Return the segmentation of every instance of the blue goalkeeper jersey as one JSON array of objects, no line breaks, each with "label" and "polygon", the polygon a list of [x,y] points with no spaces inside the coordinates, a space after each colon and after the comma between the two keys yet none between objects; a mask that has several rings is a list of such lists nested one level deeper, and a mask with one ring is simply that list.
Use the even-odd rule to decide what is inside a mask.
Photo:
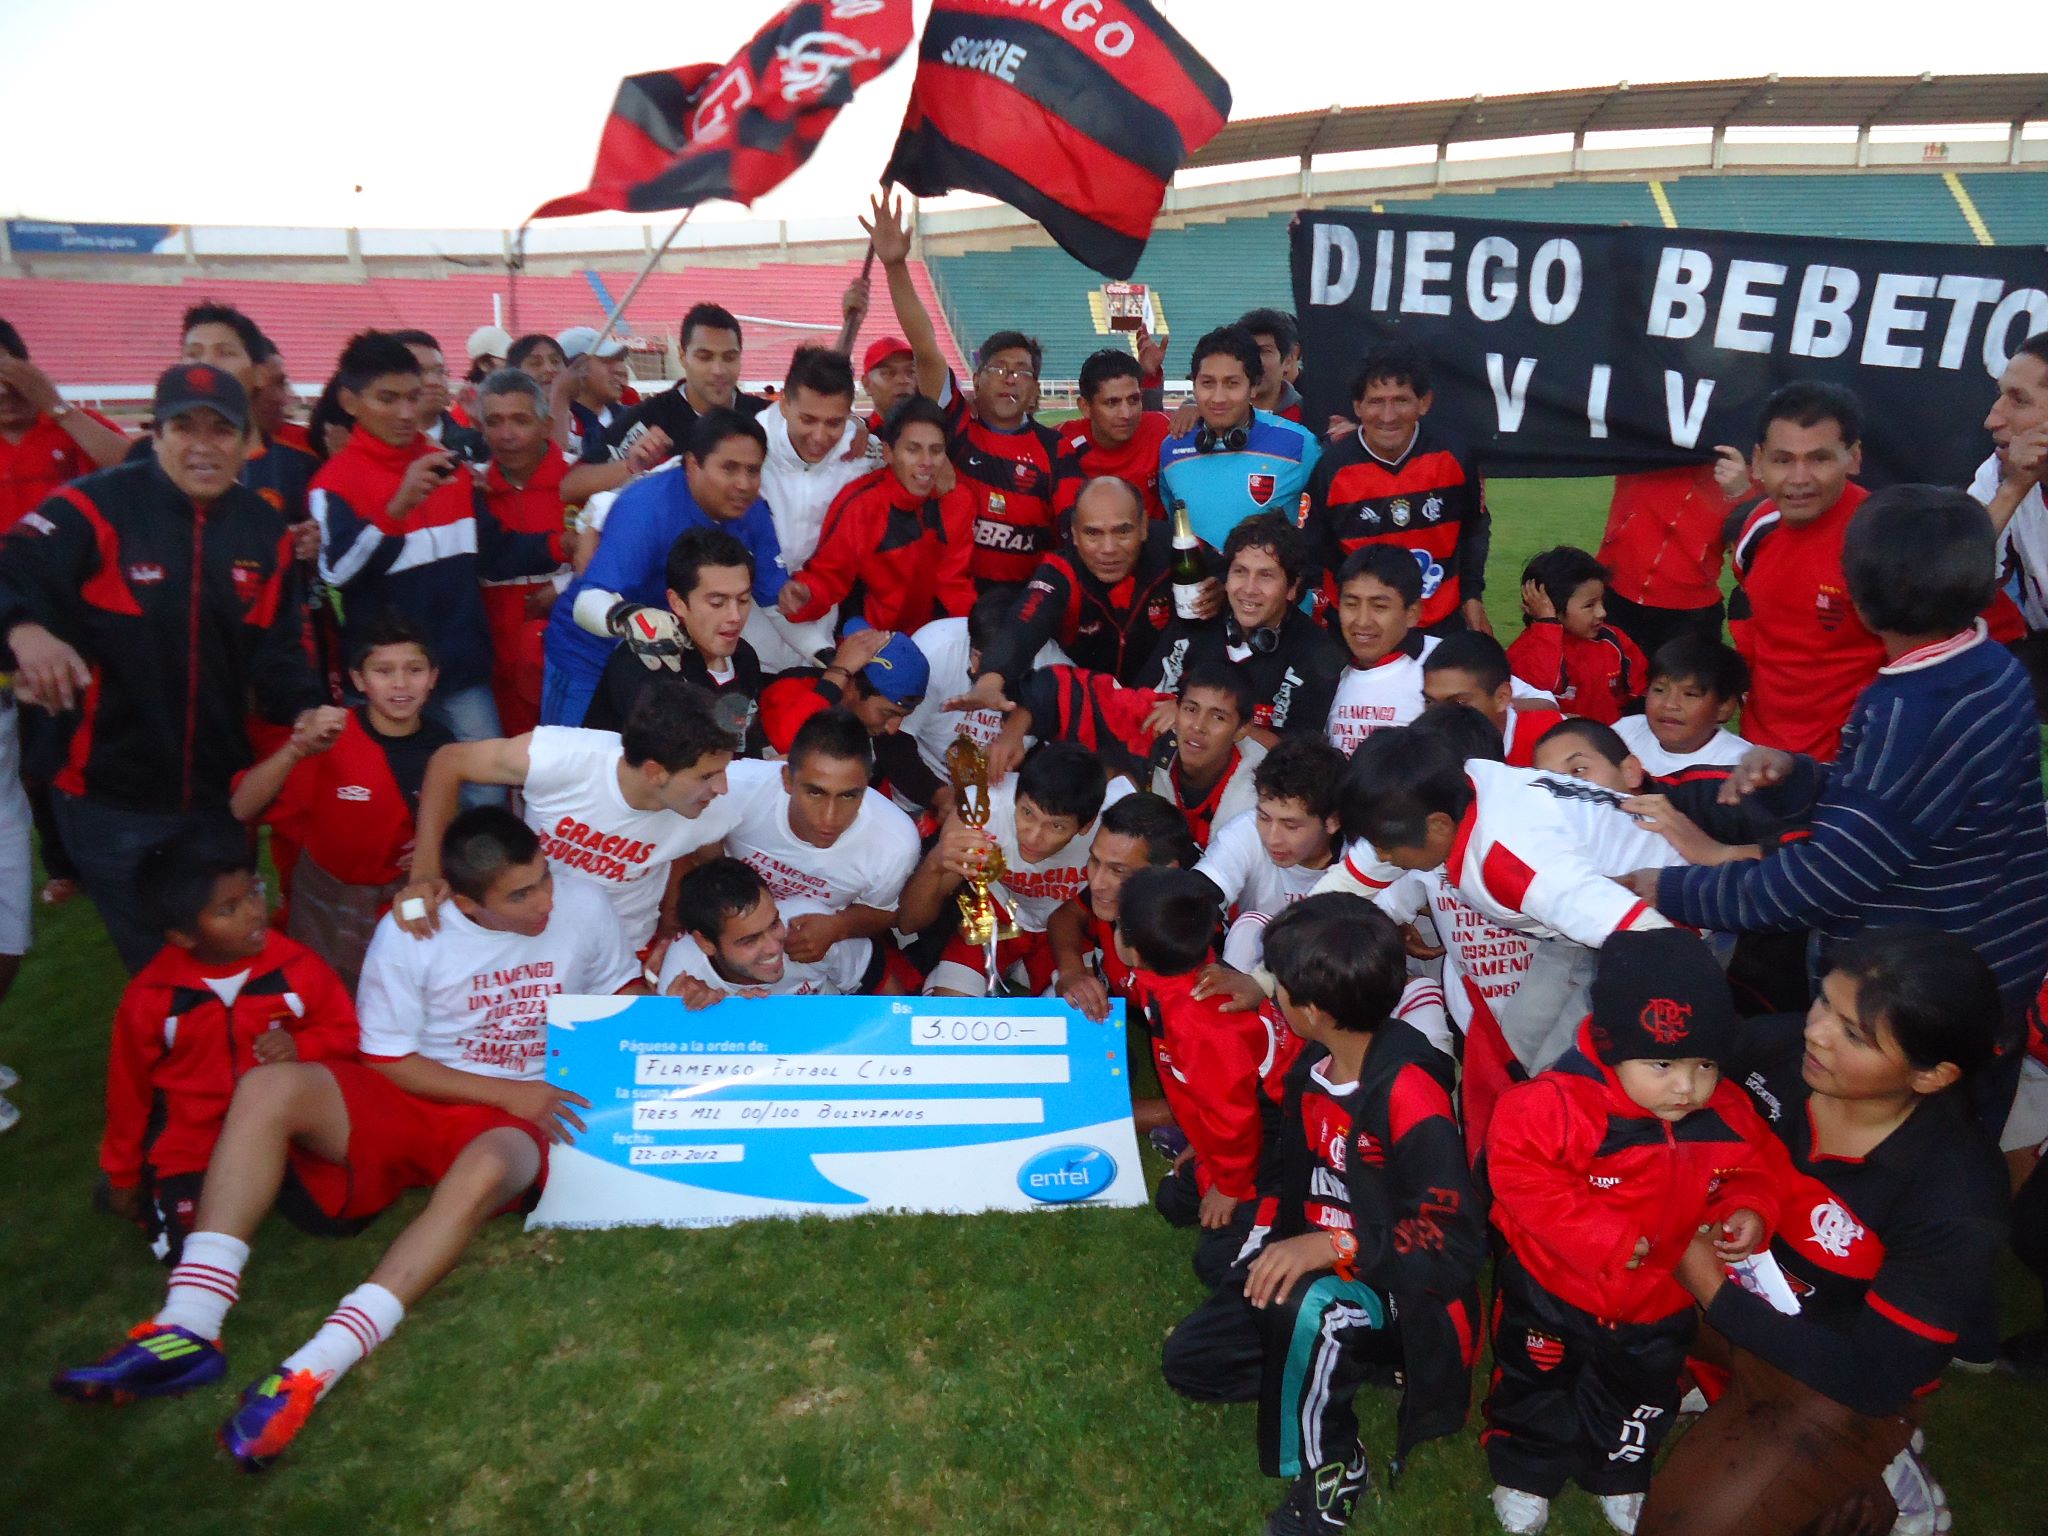
[{"label": "blue goalkeeper jersey", "polygon": [[1165,502],[1185,504],[1195,534],[1214,550],[1221,550],[1231,530],[1247,517],[1265,511],[1280,512],[1299,527],[1301,497],[1323,449],[1320,440],[1304,426],[1263,411],[1254,411],[1243,449],[1220,446],[1206,453],[1197,448],[1202,429],[1167,438],[1161,448],[1161,486]]}]

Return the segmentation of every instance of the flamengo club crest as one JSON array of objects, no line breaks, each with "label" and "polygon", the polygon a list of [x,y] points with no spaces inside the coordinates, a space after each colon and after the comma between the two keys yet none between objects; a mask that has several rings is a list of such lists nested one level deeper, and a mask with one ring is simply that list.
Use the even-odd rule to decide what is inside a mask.
[{"label": "flamengo club crest", "polygon": [[1687,1021],[1692,1010],[1691,1006],[1666,998],[1652,998],[1643,1007],[1639,1015],[1639,1021],[1650,1038],[1660,1044],[1673,1044],[1685,1039],[1689,1031]]},{"label": "flamengo club crest", "polygon": [[1865,1229],[1843,1205],[1833,1199],[1813,1207],[1811,1212],[1812,1242],[1834,1258],[1847,1258],[1853,1244],[1865,1235]]},{"label": "flamengo club crest", "polygon": [[1247,488],[1251,501],[1262,507],[1268,504],[1276,489],[1277,484],[1275,474],[1267,472],[1253,472],[1247,474]]},{"label": "flamengo club crest", "polygon": [[1540,1370],[1546,1372],[1554,1369],[1562,1362],[1564,1355],[1563,1342],[1558,1336],[1530,1328],[1525,1335],[1525,1350],[1531,1362]]}]

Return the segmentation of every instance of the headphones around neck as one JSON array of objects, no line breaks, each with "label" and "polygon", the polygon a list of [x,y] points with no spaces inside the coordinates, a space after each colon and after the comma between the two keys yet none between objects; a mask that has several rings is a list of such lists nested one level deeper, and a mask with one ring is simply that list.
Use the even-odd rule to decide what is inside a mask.
[{"label": "headphones around neck", "polygon": [[1280,626],[1276,625],[1260,628],[1247,633],[1233,614],[1226,614],[1226,641],[1228,645],[1245,645],[1256,655],[1269,655],[1276,651],[1280,642]]},{"label": "headphones around neck", "polygon": [[1241,452],[1248,445],[1250,422],[1244,422],[1219,435],[1205,421],[1197,424],[1195,439],[1196,452],[1204,454],[1220,451]]}]

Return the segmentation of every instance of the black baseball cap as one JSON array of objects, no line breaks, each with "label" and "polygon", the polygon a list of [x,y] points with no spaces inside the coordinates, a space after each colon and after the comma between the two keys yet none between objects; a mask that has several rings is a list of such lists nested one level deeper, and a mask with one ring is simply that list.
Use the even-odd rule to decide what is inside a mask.
[{"label": "black baseball cap", "polygon": [[154,397],[153,421],[160,425],[194,409],[203,408],[214,410],[241,431],[246,431],[249,423],[249,401],[243,386],[233,375],[213,365],[181,363],[170,368],[158,380]]},{"label": "black baseball cap", "polygon": [[1676,927],[1649,931],[1616,933],[1601,947],[1591,991],[1591,1033],[1599,1058],[1609,1064],[1632,1059],[1668,1060],[1694,1057],[1724,1062],[1734,1042],[1737,1020],[1726,979],[1707,944],[1693,932]]}]

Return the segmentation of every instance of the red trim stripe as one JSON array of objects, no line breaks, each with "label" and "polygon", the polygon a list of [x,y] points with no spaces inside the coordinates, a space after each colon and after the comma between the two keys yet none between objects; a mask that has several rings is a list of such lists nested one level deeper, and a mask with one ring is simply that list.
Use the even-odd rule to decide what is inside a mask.
[{"label": "red trim stripe", "polygon": [[381,1340],[381,1335],[367,1315],[353,1307],[340,1309],[326,1318],[327,1323],[338,1325],[348,1331],[356,1340],[363,1353],[367,1355]]},{"label": "red trim stripe", "polygon": [[1912,1316],[1890,1303],[1873,1290],[1866,1293],[1866,1301],[1870,1308],[1897,1326],[1937,1344],[1953,1344],[1958,1336],[1955,1331],[1942,1329]]}]

